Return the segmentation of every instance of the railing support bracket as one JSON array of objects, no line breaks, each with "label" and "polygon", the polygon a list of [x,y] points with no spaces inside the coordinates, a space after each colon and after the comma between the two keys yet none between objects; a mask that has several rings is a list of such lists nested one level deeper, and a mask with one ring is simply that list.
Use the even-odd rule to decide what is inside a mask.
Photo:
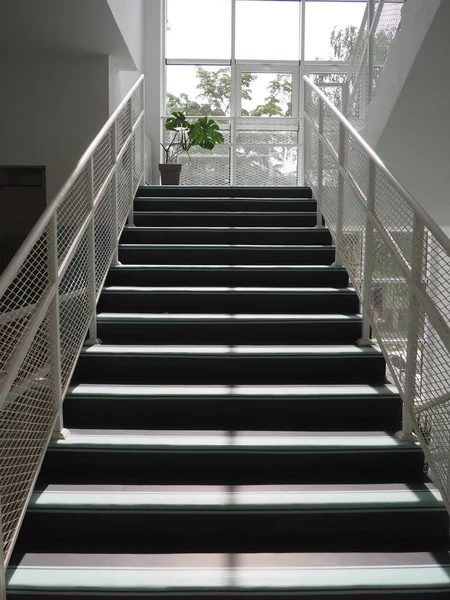
[{"label": "railing support bracket", "polygon": [[91,347],[97,345],[101,345],[103,341],[98,338],[89,338],[85,341],[84,346],[87,347]]},{"label": "railing support bracket", "polygon": [[405,433],[402,431],[400,431],[395,434],[395,438],[400,441],[403,442],[418,442],[417,438],[414,433]]},{"label": "railing support bracket", "polygon": [[71,431],[66,428],[61,429],[63,430],[58,431],[54,431],[51,438],[52,441],[65,440],[70,436],[70,432]]},{"label": "railing support bracket", "polygon": [[356,343],[357,346],[362,347],[370,347],[374,345],[375,344],[374,340],[373,340],[369,338],[359,338]]}]

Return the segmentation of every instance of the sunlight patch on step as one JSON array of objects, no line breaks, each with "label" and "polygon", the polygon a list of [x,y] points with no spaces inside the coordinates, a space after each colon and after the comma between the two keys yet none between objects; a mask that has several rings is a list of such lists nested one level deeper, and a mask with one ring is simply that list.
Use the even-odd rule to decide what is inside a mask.
[{"label": "sunlight patch on step", "polygon": [[130,395],[137,396],[251,396],[259,397],[264,396],[295,396],[366,395],[373,396],[391,394],[398,394],[397,388],[392,385],[381,386],[359,385],[299,385],[257,386],[188,386],[135,385],[107,384],[80,384],[69,388],[68,395],[79,395],[86,394],[99,395],[104,394],[122,396]]}]

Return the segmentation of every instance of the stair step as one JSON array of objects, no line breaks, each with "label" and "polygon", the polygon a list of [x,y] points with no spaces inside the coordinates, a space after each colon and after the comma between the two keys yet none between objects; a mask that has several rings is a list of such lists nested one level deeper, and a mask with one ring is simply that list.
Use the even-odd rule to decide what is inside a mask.
[{"label": "stair step", "polygon": [[225,266],[214,265],[133,265],[124,264],[110,268],[106,282],[107,286],[123,285],[146,286],[227,286],[292,287],[327,287],[342,288],[348,286],[348,276],[345,268],[318,265],[312,266],[285,265],[276,267],[260,265]]},{"label": "stair step", "polygon": [[400,429],[402,401],[395,387],[389,386],[348,385],[334,386],[319,385],[309,386],[151,386],[97,384],[80,384],[69,389],[64,402],[64,419],[68,428],[116,429],[137,429],[145,425],[160,429],[181,429],[186,428],[236,430],[292,429],[294,423],[301,429],[338,430],[376,430],[385,427],[392,432]]},{"label": "stair step", "polygon": [[98,306],[99,312],[161,312],[165,313],[176,312],[182,307],[184,311],[194,314],[204,313],[215,314],[253,314],[256,308],[260,314],[272,314],[313,313],[322,314],[338,312],[349,315],[359,313],[359,299],[352,288],[305,288],[301,287],[291,288],[243,287],[212,286],[208,287],[122,286],[107,286],[103,289]]},{"label": "stair step", "polygon": [[97,318],[99,338],[106,344],[185,344],[195,340],[195,344],[314,344],[354,344],[361,336],[362,318],[356,315],[274,314],[196,314],[100,313]]},{"label": "stair step", "polygon": [[173,210],[169,211],[149,211],[135,210],[134,221],[136,226],[152,226],[157,227],[170,226],[175,227],[202,226],[206,227],[217,226],[230,227],[234,226],[247,227],[314,227],[317,222],[316,211],[303,212],[299,210],[294,212],[280,211],[262,212],[254,211],[189,211],[185,210],[177,211]]},{"label": "stair step", "polygon": [[316,200],[309,198],[290,198],[286,197],[274,198],[252,198],[246,197],[242,198],[224,197],[219,198],[213,197],[191,197],[187,198],[175,197],[143,197],[137,196],[134,202],[134,210],[139,211],[189,211],[212,212],[216,211],[223,212],[269,212],[273,211],[278,213],[283,211],[292,212],[315,212],[317,207]]},{"label": "stair step", "polygon": [[326,228],[302,227],[276,228],[272,227],[263,228],[227,227],[125,227],[121,237],[121,243],[126,244],[168,244],[247,244],[277,244],[284,245],[331,244],[331,234]]},{"label": "stair step", "polygon": [[126,263],[141,264],[161,263],[178,265],[185,264],[216,264],[235,265],[244,264],[267,265],[271,264],[314,265],[331,265],[335,256],[335,247],[328,245],[260,245],[194,244],[119,244],[119,260]]},{"label": "stair step", "polygon": [[234,384],[347,383],[383,384],[385,376],[385,362],[382,354],[377,348],[348,345],[314,346],[212,346],[112,345],[104,344],[83,349],[74,374],[74,381],[86,383],[130,383],[141,384],[154,383],[215,384],[219,383]]},{"label": "stair step", "polygon": [[226,186],[155,186],[142,186],[138,188],[137,197],[154,197],[165,198],[176,197],[187,198],[191,197],[234,198],[296,198],[312,198],[312,193],[311,188],[306,186],[278,187]]},{"label": "stair step", "polygon": [[269,600],[279,594],[291,599],[314,600],[321,598],[346,598],[354,600],[378,599],[382,596],[385,600],[426,600],[446,597],[450,592],[450,553],[444,552],[431,554],[427,552],[378,553],[373,551],[365,553],[272,553],[228,554],[224,553],[182,554],[87,554],[69,553],[56,555],[27,553],[15,559],[7,571],[8,596],[21,600],[47,596],[51,597],[90,598],[106,594],[119,600],[127,600],[133,597],[169,598],[179,600],[189,597],[210,598],[221,597],[241,599],[248,596],[256,600]]},{"label": "stair step", "polygon": [[424,550],[432,540],[444,550],[447,540],[447,514],[442,498],[435,488],[429,484],[297,485],[233,486],[147,486],[75,485],[54,484],[33,492],[24,524],[25,530],[19,547],[31,552],[162,552],[224,551],[229,552],[276,551],[378,551]]},{"label": "stair step", "polygon": [[[325,432],[216,430],[82,430],[72,429],[68,439],[50,443],[40,475],[39,486],[58,483],[81,484],[91,483],[140,485],[149,484],[245,484],[309,484],[414,482],[423,483],[423,454],[418,444],[399,442],[393,434],[384,432]],[[147,425],[143,419],[141,427]]]}]

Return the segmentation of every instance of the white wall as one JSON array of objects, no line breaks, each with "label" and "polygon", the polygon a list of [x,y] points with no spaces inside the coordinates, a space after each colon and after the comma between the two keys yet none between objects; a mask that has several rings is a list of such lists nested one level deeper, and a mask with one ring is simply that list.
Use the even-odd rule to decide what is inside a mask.
[{"label": "white wall", "polygon": [[160,157],[160,148],[159,143],[161,131],[161,112],[163,104],[163,91],[162,84],[164,69],[163,58],[165,54],[163,50],[163,38],[162,34],[164,18],[164,0],[147,0],[144,7],[145,27],[144,45],[146,90],[146,100],[145,104],[146,118],[146,133],[151,143],[151,166],[152,180],[147,179],[148,183],[159,184],[158,164]]},{"label": "white wall", "polygon": [[0,97],[0,165],[45,165],[47,177],[47,199],[51,200],[70,175],[81,156],[108,118],[109,108],[108,81],[108,58],[103,56],[93,57],[46,56],[40,56],[0,59],[0,71],[2,75],[2,93]]},{"label": "white wall", "polygon": [[120,61],[116,57],[110,56],[109,59],[109,110],[111,115],[130,90],[139,77],[141,72],[137,70],[131,71],[120,70]]},{"label": "white wall", "polygon": [[367,121],[362,134],[371,146],[376,146],[386,126],[391,113],[397,101],[408,76],[442,0],[409,0],[402,8],[402,16],[401,29],[391,45],[386,66],[378,80],[376,94],[367,111]]},{"label": "white wall", "polygon": [[448,75],[448,58],[450,54],[450,38],[448,28],[450,21],[450,2],[442,2],[438,9],[408,74],[376,145],[376,150],[389,168],[431,215],[442,228],[450,227],[450,111],[449,107],[450,87],[450,79]]},{"label": "white wall", "polygon": [[143,71],[144,66],[144,49],[143,45],[144,35],[144,0],[108,0],[109,7],[115,19],[120,31],[134,61],[137,70]]}]

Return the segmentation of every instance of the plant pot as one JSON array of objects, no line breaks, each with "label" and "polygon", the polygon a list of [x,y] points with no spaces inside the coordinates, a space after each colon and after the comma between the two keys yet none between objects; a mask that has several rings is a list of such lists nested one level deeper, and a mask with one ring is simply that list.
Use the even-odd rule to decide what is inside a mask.
[{"label": "plant pot", "polygon": [[161,177],[161,185],[180,185],[181,164],[159,164],[159,169]]}]

